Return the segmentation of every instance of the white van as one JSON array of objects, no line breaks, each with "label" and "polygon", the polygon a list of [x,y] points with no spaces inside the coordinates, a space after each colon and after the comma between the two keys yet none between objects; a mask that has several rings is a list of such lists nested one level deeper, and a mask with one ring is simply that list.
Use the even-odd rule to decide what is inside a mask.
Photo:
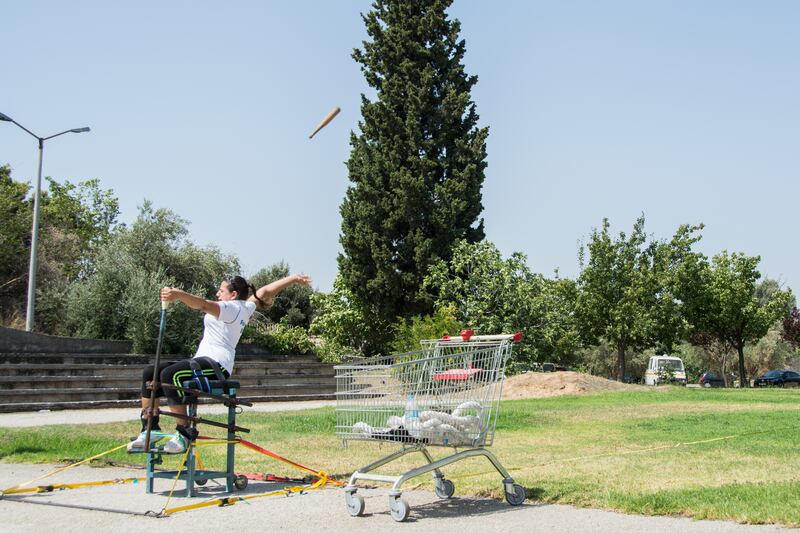
[{"label": "white van", "polygon": [[672,356],[660,355],[650,357],[647,369],[645,373],[645,385],[657,385],[668,380],[679,384],[686,385],[687,379],[684,364],[680,358]]}]

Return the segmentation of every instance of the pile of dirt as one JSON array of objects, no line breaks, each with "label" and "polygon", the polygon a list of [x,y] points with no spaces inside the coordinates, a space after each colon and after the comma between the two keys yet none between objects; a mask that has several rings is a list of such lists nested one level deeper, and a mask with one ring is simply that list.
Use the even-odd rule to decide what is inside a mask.
[{"label": "pile of dirt", "polygon": [[503,386],[502,399],[540,398],[571,394],[589,394],[607,391],[630,390],[628,391],[641,390],[643,386],[626,384],[587,374],[570,371],[560,371],[558,372],[528,372],[507,378]]}]

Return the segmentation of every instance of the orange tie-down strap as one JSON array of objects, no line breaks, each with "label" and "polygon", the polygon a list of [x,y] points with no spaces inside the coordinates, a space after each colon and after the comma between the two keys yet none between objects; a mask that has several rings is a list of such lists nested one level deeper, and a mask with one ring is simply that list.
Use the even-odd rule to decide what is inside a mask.
[{"label": "orange tie-down strap", "polygon": [[[311,468],[296,462],[292,461],[254,443],[243,439],[237,439],[235,442],[255,451],[273,458],[279,461],[283,462],[308,473],[319,479],[326,478],[326,484],[330,484],[336,486],[344,486],[344,483],[328,476],[326,473]],[[209,440],[218,440],[211,437],[199,436],[198,439]],[[222,442],[228,442],[223,440]]]}]

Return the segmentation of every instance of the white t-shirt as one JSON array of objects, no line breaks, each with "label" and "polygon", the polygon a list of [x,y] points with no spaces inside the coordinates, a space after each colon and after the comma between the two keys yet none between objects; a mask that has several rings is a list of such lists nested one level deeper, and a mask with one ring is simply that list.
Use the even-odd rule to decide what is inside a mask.
[{"label": "white t-shirt", "polygon": [[220,309],[219,320],[209,313],[204,316],[204,333],[194,357],[207,357],[213,359],[231,375],[233,370],[236,346],[243,330],[252,316],[256,308],[254,303],[243,300],[215,301]]}]

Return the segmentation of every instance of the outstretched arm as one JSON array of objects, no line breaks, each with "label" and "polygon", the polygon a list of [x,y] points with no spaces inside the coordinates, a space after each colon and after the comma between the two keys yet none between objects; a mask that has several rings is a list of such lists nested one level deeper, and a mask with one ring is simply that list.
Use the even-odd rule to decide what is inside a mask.
[{"label": "outstretched arm", "polygon": [[309,276],[302,274],[294,274],[275,281],[257,289],[255,297],[252,295],[247,299],[257,305],[261,305],[263,301],[266,306],[270,306],[274,297],[278,295],[282,291],[293,284],[310,285],[311,281]]},{"label": "outstretched arm", "polygon": [[180,301],[190,308],[200,310],[213,316],[218,319],[220,312],[219,305],[215,302],[204,299],[176,288],[163,287],[160,294],[162,301]]}]

